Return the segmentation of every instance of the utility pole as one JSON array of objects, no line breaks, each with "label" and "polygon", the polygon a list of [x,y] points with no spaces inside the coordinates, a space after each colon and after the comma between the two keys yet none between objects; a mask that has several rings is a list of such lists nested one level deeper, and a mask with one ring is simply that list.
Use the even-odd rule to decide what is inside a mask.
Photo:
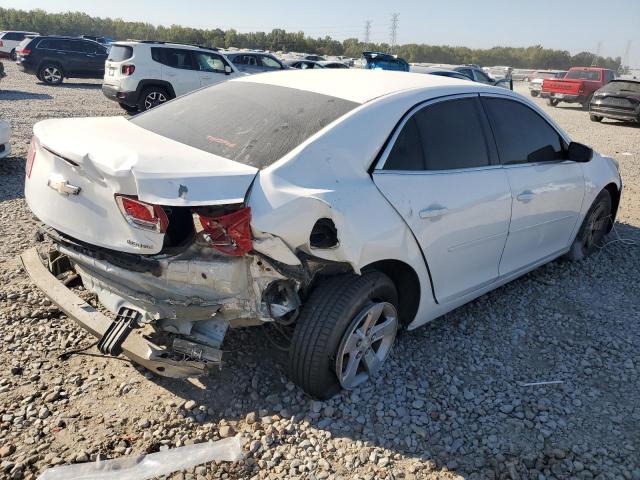
[{"label": "utility pole", "polygon": [[398,22],[399,18],[399,13],[393,13],[391,18],[390,35],[390,49],[392,54],[394,50],[394,49],[396,45],[397,37]]},{"label": "utility pole", "polygon": [[622,60],[618,70],[618,74],[620,75],[624,74],[629,63],[630,50],[632,41],[627,39],[624,55],[622,58]]},{"label": "utility pole", "polygon": [[602,40],[600,40],[597,45],[597,49],[591,64],[592,67],[597,67],[598,61],[599,59],[602,46]]},{"label": "utility pole", "polygon": [[371,28],[372,22],[371,20],[367,20],[365,23],[364,32],[364,44],[367,45],[370,43]]}]

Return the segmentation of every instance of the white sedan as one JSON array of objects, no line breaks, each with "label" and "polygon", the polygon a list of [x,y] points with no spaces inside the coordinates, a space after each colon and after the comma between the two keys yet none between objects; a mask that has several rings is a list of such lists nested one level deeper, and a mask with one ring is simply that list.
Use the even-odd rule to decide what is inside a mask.
[{"label": "white sedan", "polygon": [[[221,363],[221,344],[228,328],[267,324],[290,335],[289,377],[314,397],[328,398],[341,388],[353,388],[377,373],[390,352],[399,328],[414,329],[562,255],[578,260],[592,253],[612,226],[622,190],[616,161],[573,141],[555,122],[526,98],[505,89],[445,77],[398,72],[324,69],[310,72],[288,71],[236,79],[191,93],[136,117],[46,120],[37,124],[27,163],[25,194],[30,208],[42,222],[42,234],[53,240],[53,249],[38,254],[35,248],[22,254],[25,267],[37,285],[70,316],[100,338],[99,350],[114,355],[122,352],[163,376],[194,377]],[[52,274],[65,281],[77,275],[113,317],[98,312],[52,278]]]}]

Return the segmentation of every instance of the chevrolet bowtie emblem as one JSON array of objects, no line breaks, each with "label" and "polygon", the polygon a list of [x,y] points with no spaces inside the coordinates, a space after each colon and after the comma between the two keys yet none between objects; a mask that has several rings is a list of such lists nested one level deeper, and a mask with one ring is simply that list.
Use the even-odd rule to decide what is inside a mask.
[{"label": "chevrolet bowtie emblem", "polygon": [[67,181],[63,179],[55,178],[57,179],[49,179],[48,184],[49,187],[56,191],[60,194],[65,195],[78,195],[81,189],[80,187],[72,185]]}]

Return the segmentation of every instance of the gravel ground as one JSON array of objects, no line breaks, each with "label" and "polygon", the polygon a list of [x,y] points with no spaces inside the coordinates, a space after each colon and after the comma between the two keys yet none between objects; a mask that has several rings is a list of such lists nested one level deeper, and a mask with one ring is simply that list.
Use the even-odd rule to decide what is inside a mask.
[{"label": "gravel ground", "polygon": [[[407,479],[420,478],[602,479],[615,478],[640,480],[640,300],[640,128],[611,121],[595,124],[578,108],[564,105],[549,112],[574,138],[620,160],[625,190],[615,230],[618,237],[635,241],[636,245],[616,240],[582,263],[553,262],[421,328],[402,335],[390,360],[375,382],[325,402],[311,401],[284,377],[283,354],[269,347],[263,327],[230,333],[226,342],[228,365],[221,371],[199,381],[187,382],[158,378],[121,360],[76,354],[64,362],[57,357],[64,350],[88,345],[93,341],[32,287],[15,256],[33,243],[34,223],[22,195],[24,162],[33,124],[44,118],[119,115],[121,110],[102,96],[98,81],[70,81],[59,87],[48,87],[6,64],[8,76],[0,85],[0,116],[13,125],[13,155],[0,164],[0,478],[33,479],[48,466],[141,453],[240,434],[245,441],[246,460],[231,464],[207,464],[169,477],[177,479],[229,478],[309,478]],[[558,381],[552,385],[524,386],[524,382]]]}]

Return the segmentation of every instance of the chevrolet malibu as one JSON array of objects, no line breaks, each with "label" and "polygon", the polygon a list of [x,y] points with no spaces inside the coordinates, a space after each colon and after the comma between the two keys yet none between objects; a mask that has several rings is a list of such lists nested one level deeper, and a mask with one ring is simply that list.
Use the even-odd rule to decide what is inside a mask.
[{"label": "chevrolet malibu", "polygon": [[[163,376],[194,377],[222,364],[221,345],[228,329],[268,324],[289,335],[289,377],[313,397],[328,398],[342,388],[351,389],[375,376],[389,355],[400,327],[412,330],[560,256],[579,261],[594,251],[612,226],[622,191],[616,162],[574,141],[534,103],[511,91],[453,78],[400,72],[325,69],[311,72],[288,71],[236,79],[202,89],[129,119],[123,117],[46,120],[36,124],[26,167],[25,195],[29,206],[39,220],[42,243],[21,255],[25,268],[39,288],[68,315],[99,338],[98,348],[107,355],[123,354]],[[95,309],[66,287],[76,278],[102,304]]]}]

